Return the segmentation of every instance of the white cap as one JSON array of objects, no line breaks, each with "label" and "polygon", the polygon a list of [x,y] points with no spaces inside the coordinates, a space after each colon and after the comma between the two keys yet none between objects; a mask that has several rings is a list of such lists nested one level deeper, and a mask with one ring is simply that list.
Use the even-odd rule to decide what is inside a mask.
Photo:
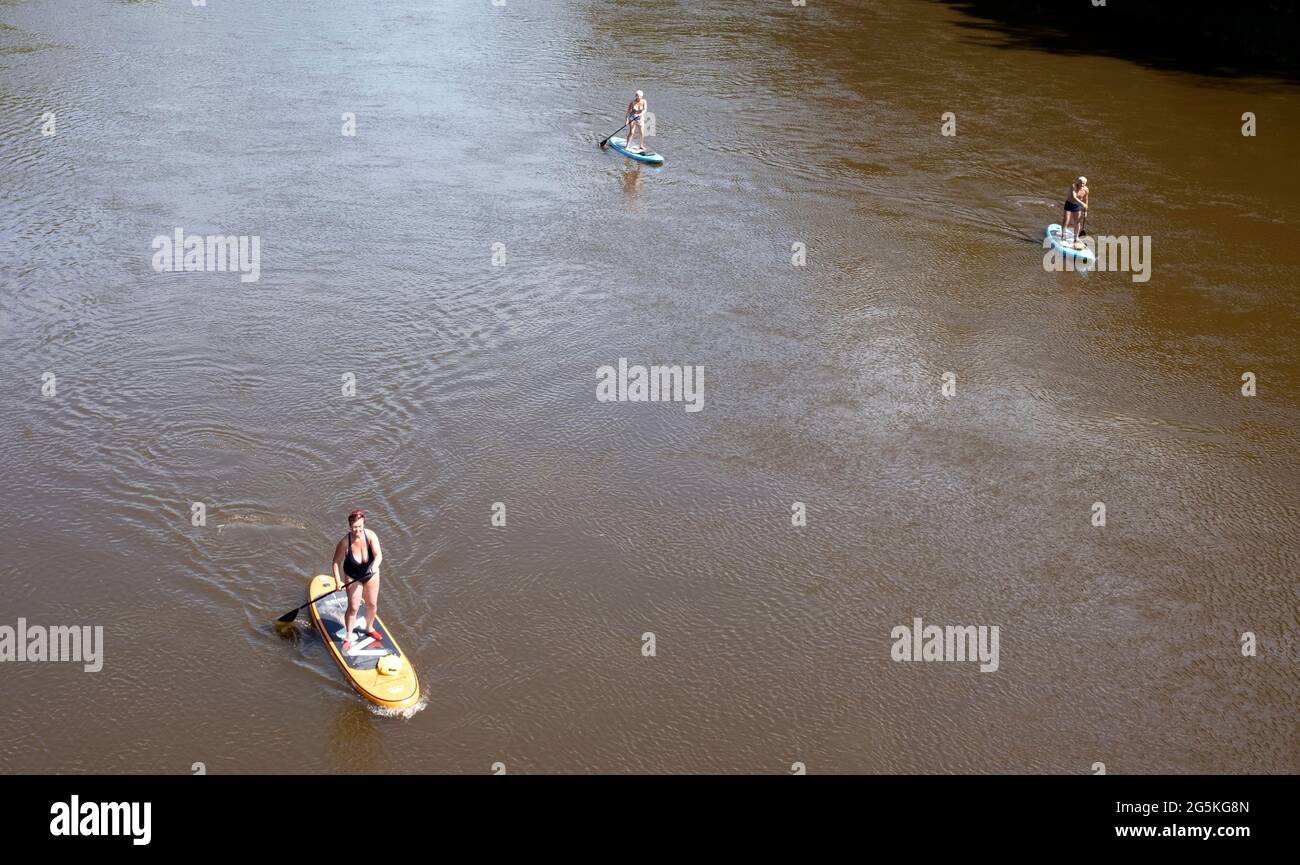
[{"label": "white cap", "polygon": [[643,93],[641,90],[637,90],[635,95],[639,98],[643,97]]},{"label": "white cap", "polygon": [[1087,183],[1087,178],[1084,176],[1079,176],[1076,180],[1076,182],[1086,185]]}]

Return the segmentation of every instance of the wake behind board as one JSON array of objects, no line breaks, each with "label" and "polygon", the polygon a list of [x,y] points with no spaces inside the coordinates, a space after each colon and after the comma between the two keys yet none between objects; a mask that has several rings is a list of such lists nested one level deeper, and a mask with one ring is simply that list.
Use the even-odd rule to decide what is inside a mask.
[{"label": "wake behind board", "polygon": [[650,151],[632,150],[628,148],[626,139],[619,137],[610,137],[608,143],[613,149],[630,158],[641,162],[658,165],[663,163],[664,159],[660,154]]},{"label": "wake behind board", "polygon": [[1076,238],[1073,230],[1069,231],[1063,239],[1061,234],[1062,230],[1060,224],[1052,223],[1046,228],[1046,235],[1055,249],[1064,255],[1072,257],[1086,264],[1091,264],[1095,262],[1095,253],[1085,244]]},{"label": "wake behind board", "polygon": [[[369,701],[387,709],[404,709],[417,704],[420,695],[418,679],[413,668],[380,618],[376,616],[375,629],[380,635],[380,641],[354,632],[350,652],[343,651],[346,592],[329,593],[337,586],[331,575],[317,575],[310,582],[309,593],[311,617],[334,659],[355,689]],[[365,628],[365,605],[363,600],[354,627]]]}]

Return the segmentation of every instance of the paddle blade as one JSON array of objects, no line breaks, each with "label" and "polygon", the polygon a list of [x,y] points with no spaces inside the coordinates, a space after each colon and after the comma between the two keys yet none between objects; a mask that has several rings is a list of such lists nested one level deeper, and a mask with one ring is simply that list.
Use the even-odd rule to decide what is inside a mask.
[{"label": "paddle blade", "polygon": [[296,619],[301,607],[287,613],[279,618],[278,621],[282,623],[291,623]]}]

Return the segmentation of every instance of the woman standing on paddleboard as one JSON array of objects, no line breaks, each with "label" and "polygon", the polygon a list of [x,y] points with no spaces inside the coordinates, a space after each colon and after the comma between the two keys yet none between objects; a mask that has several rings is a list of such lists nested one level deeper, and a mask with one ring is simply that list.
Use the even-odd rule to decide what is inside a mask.
[{"label": "woman standing on paddleboard", "polygon": [[1087,214],[1089,193],[1086,177],[1080,176],[1074,182],[1068,193],[1064,205],[1064,212],[1062,222],[1061,241],[1068,242],[1069,236],[1068,231],[1072,221],[1078,225],[1082,217]]},{"label": "woman standing on paddleboard", "polygon": [[[645,152],[644,135],[644,118],[648,105],[641,90],[637,90],[634,98],[628,106],[626,117],[628,122],[627,149]],[[635,149],[631,141],[636,133],[640,135],[640,147]]]},{"label": "woman standing on paddleboard", "polygon": [[[332,563],[335,585],[340,586],[347,581],[352,583],[346,587],[347,605],[345,624],[347,637],[343,643],[343,651],[350,651],[356,617],[363,596],[366,610],[366,627],[354,632],[378,640],[383,639],[374,626],[377,610],[377,599],[379,588],[379,567],[383,557],[379,541],[375,533],[365,528],[365,513],[355,509],[348,517],[349,533],[336,547]],[[340,563],[347,580],[340,581]]]}]

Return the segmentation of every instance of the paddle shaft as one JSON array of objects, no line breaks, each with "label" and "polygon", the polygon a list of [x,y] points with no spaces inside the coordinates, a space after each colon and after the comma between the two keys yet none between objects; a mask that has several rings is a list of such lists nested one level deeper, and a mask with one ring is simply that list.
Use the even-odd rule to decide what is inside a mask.
[{"label": "paddle shaft", "polygon": [[599,147],[604,148],[610,139],[627,127],[631,121],[629,121],[612,133],[599,143]]},{"label": "paddle shaft", "polygon": [[309,601],[280,617],[278,621],[286,623],[293,621],[301,610],[315,601],[339,591],[358,581],[354,579],[347,582],[332,591],[319,596]]}]

